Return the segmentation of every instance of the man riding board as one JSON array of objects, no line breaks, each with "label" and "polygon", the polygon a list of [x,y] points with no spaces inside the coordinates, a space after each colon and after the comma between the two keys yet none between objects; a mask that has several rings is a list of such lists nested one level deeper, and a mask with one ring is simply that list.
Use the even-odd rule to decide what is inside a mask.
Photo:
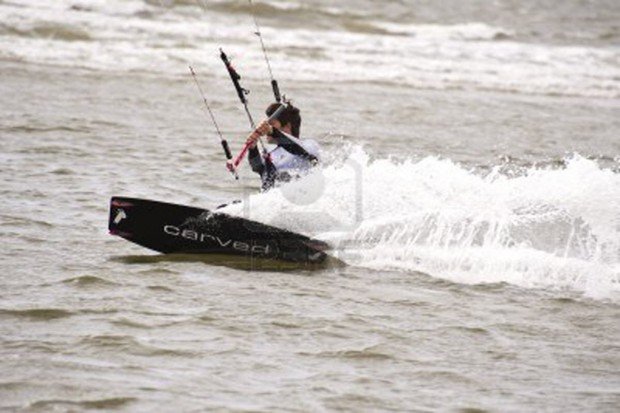
[{"label": "man riding board", "polygon": [[[311,139],[300,139],[299,134],[301,122],[300,110],[288,103],[285,108],[275,119],[268,120],[282,104],[273,102],[266,110],[267,119],[263,120],[258,126],[248,137],[246,142],[250,145],[248,153],[248,157],[252,170],[261,176],[262,184],[262,190],[266,191],[281,182],[286,182],[304,175],[315,165],[319,162],[319,146],[317,142]],[[265,135],[268,143],[278,145],[262,157],[256,145],[257,141]]]}]

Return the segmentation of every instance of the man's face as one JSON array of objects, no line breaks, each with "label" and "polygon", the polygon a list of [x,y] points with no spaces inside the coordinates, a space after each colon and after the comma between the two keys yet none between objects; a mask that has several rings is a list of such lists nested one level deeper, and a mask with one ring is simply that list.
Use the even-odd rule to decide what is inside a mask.
[{"label": "man's face", "polygon": [[280,129],[283,127],[278,119],[274,119],[270,121],[271,126],[275,128]]},{"label": "man's face", "polygon": [[[274,128],[280,129],[281,130],[285,132],[287,132],[287,130],[288,124],[283,127],[279,120],[275,119],[274,119],[270,121],[270,125]],[[266,135],[266,139],[268,143],[272,144],[276,143],[272,136],[268,135]],[[289,131],[288,131],[289,134],[291,132]]]}]

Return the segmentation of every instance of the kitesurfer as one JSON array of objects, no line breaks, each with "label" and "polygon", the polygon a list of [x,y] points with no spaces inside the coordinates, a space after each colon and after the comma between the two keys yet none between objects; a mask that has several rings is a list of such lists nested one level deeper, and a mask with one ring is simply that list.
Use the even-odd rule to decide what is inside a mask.
[{"label": "kitesurfer", "polygon": [[[262,184],[262,190],[266,191],[281,182],[286,182],[304,175],[315,165],[319,162],[320,150],[318,143],[311,139],[299,139],[301,121],[300,110],[287,102],[285,109],[274,119],[270,121],[266,119],[262,121],[254,131],[248,136],[247,141],[249,145],[248,157],[252,170],[261,176]],[[263,155],[260,154],[256,144],[261,136],[267,136],[267,143],[276,144],[275,148]],[[283,104],[273,103],[265,110],[268,118]]]}]

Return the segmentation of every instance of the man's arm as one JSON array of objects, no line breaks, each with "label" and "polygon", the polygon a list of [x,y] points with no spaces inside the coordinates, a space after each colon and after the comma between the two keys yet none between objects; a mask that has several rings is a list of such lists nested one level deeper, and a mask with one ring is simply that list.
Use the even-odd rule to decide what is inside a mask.
[{"label": "man's arm", "polygon": [[288,152],[294,155],[307,159],[312,162],[318,162],[318,154],[311,153],[303,147],[301,140],[274,128],[272,134],[273,137],[279,145]]},{"label": "man's arm", "polygon": [[261,175],[264,171],[265,165],[264,161],[257,147],[255,146],[250,148],[248,152],[248,158],[252,171],[253,171]]},{"label": "man's arm", "polygon": [[256,144],[260,137],[266,134],[271,127],[266,122],[262,122],[257,129],[252,132],[247,138],[246,142],[251,144],[251,145],[248,151],[248,159],[252,170],[262,176],[265,171],[266,165],[265,161],[262,156],[261,156]]}]

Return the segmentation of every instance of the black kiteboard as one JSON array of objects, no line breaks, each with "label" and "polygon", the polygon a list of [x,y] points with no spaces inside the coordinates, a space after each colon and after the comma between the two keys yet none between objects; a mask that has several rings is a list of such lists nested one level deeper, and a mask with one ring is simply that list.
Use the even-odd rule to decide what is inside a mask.
[{"label": "black kiteboard", "polygon": [[328,256],[324,251],[330,247],[327,243],[296,233],[242,218],[194,207],[143,199],[120,197],[112,197],[110,205],[109,230],[111,234],[119,236],[144,247],[166,254],[174,253],[183,254],[230,254],[262,259],[273,259],[299,262],[322,263]]}]

